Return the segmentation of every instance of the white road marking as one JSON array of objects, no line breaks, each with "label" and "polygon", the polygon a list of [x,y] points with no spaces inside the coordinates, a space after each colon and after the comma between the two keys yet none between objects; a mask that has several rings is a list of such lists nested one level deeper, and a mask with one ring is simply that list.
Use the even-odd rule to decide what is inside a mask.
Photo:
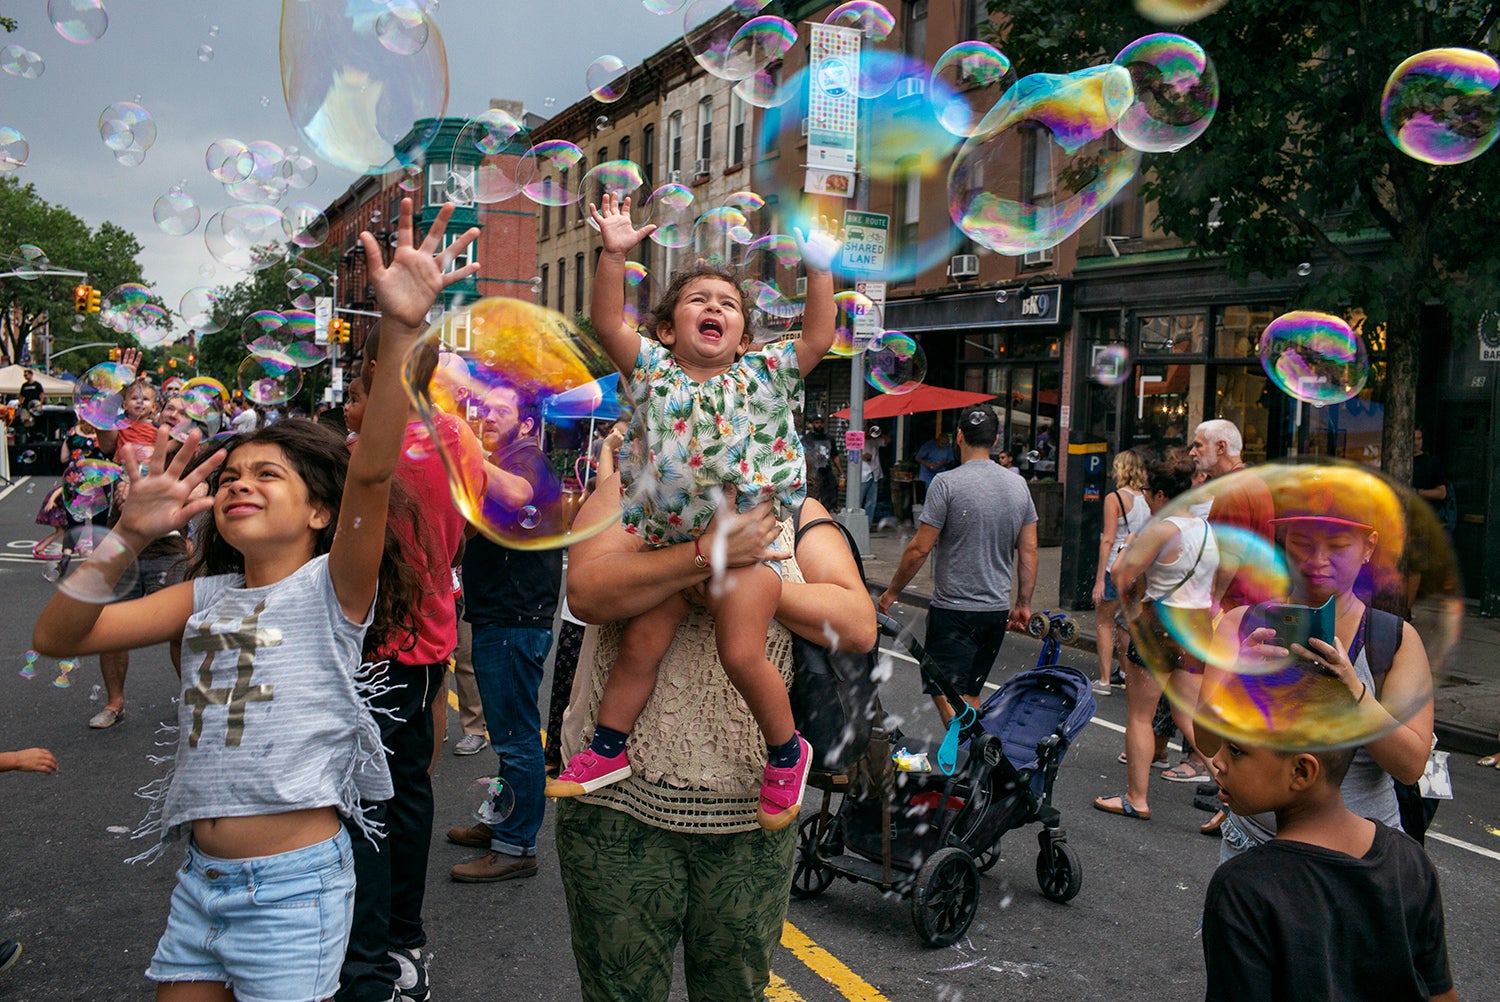
[{"label": "white road marking", "polygon": [[[32,478],[28,475],[19,478],[14,481],[0,493],[0,500],[3,500],[19,487],[28,482]],[[4,447],[1,443],[0,447]]]}]

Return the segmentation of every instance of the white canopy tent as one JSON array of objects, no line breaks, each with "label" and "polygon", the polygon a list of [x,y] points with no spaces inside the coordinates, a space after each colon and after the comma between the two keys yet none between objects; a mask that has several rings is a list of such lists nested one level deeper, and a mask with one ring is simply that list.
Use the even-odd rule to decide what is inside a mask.
[{"label": "white canopy tent", "polygon": [[14,397],[19,395],[20,387],[24,380],[23,373],[25,369],[31,368],[34,380],[42,384],[44,396],[72,396],[74,383],[45,374],[37,368],[15,364],[0,368],[0,397]]}]

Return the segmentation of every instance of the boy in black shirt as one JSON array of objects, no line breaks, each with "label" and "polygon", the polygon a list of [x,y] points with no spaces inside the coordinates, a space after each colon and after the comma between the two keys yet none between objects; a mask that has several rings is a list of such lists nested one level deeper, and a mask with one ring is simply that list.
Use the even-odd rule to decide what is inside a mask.
[{"label": "boy in black shirt", "polygon": [[1213,760],[1223,803],[1241,815],[1274,810],[1279,830],[1274,840],[1221,865],[1208,886],[1204,910],[1203,945],[1207,970],[1207,1000],[1276,1000],[1280,1002],[1348,1000],[1457,1000],[1447,960],[1441,899],[1435,871],[1420,845],[1405,835],[1353,814],[1344,804],[1338,789],[1355,751],[1281,752],[1227,740]]}]

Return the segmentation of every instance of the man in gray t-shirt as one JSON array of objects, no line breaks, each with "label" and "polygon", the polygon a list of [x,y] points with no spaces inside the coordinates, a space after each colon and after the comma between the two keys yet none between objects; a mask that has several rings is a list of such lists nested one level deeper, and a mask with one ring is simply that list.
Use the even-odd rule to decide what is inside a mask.
[{"label": "man in gray t-shirt", "polygon": [[[1030,602],[1037,574],[1037,515],[1026,483],[1020,475],[993,462],[988,456],[999,424],[989,405],[974,405],[960,413],[956,438],[961,466],[936,476],[929,489],[918,532],[906,549],[890,584],[878,602],[885,613],[936,547],[933,596],[927,616],[926,651],[970,704],[976,707],[1008,627],[1024,629],[1030,617]],[[927,686],[946,724],[955,711],[933,686]],[[1019,581],[1013,589],[1013,566],[1019,555]]]}]

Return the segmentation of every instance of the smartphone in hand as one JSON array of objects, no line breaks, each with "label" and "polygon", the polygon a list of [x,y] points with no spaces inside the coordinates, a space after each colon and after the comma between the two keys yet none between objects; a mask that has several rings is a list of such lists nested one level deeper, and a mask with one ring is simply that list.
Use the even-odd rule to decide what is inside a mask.
[{"label": "smartphone in hand", "polygon": [[1261,603],[1254,606],[1248,611],[1246,619],[1255,628],[1271,628],[1277,636],[1270,642],[1289,650],[1294,643],[1311,650],[1309,639],[1318,639],[1330,645],[1334,643],[1336,619],[1334,598],[1330,597],[1321,607],[1293,604]]}]

